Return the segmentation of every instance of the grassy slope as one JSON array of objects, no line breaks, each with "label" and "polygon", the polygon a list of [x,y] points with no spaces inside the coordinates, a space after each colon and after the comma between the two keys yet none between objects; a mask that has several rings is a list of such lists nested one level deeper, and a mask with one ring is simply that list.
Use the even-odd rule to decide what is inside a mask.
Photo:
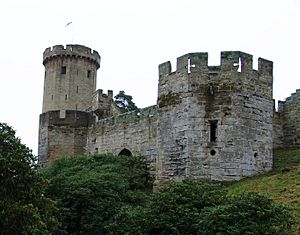
[{"label": "grassy slope", "polygon": [[300,234],[300,149],[293,150],[287,149],[274,150],[274,167],[273,171],[267,174],[245,179],[229,186],[229,193],[235,193],[247,190],[258,191],[266,194],[276,201],[287,205],[291,207],[293,211],[298,218],[298,223],[295,227],[295,231],[294,234]]}]

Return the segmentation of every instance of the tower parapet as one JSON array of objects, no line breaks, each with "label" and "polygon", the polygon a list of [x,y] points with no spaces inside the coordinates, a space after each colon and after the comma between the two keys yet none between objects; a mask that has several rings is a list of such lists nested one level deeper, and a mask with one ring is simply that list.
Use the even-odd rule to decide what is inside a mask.
[{"label": "tower parapet", "polygon": [[[176,68],[176,72],[190,73],[208,70],[208,72],[211,67],[213,70],[217,67],[221,70],[226,71],[238,71],[242,73],[245,72],[249,72],[253,71],[253,56],[249,54],[239,51],[222,51],[221,54],[221,64],[220,66],[208,66],[208,53],[204,52],[194,53],[189,53],[184,55],[177,58]],[[273,62],[262,58],[258,58],[258,74],[265,74],[272,76],[273,72]],[[159,65],[159,75],[168,75],[172,73],[171,65],[170,61],[168,61]]]},{"label": "tower parapet", "polygon": [[45,67],[43,109],[43,113],[48,111],[63,110],[71,110],[86,111],[92,104],[92,96],[96,89],[97,71],[100,66],[100,56],[97,51],[93,51],[87,47],[79,45],[67,45],[65,49],[62,45],[57,45],[52,48],[48,48],[44,51],[43,58],[43,63]]},{"label": "tower parapet", "polygon": [[177,58],[176,71],[172,71],[172,67],[170,61],[168,61],[159,65],[159,75],[158,104],[164,106],[166,100],[171,100],[170,98],[178,97],[177,101],[179,102],[181,93],[189,92],[196,89],[203,94],[207,93],[208,90],[217,89],[226,90],[231,93],[232,91],[230,86],[237,91],[247,87],[251,90],[251,84],[257,87],[257,95],[271,99],[273,95],[273,62],[262,58],[258,58],[258,68],[257,70],[253,68],[253,56],[249,54],[239,51],[223,51],[221,54],[220,65],[214,66],[208,66],[208,53],[203,52],[199,53],[189,53]]},{"label": "tower parapet", "polygon": [[43,63],[44,65],[50,60],[57,57],[76,57],[85,58],[92,61],[96,64],[97,68],[97,70],[100,66],[100,64],[101,58],[98,52],[87,47],[80,45],[66,45],[66,49],[63,45],[57,45],[52,47],[46,48],[43,54]]}]

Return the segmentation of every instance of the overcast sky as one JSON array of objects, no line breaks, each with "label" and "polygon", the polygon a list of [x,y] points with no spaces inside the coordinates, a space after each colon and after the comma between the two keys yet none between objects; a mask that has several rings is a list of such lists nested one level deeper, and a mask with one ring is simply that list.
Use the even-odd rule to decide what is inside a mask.
[{"label": "overcast sky", "polygon": [[[98,80],[97,87],[106,91],[111,88],[116,95],[120,89],[133,96],[134,101],[140,108],[156,104],[158,76],[158,64],[171,60],[174,69],[176,58],[190,52],[209,52],[209,65],[220,65],[220,51],[239,50],[252,54],[257,67],[257,58],[261,57],[274,61],[274,98],[282,100],[300,88],[299,76],[300,30],[300,0],[170,0],[87,0],[81,1],[49,0],[2,0],[0,6],[0,122],[5,122],[14,127],[24,143],[37,155],[39,114],[42,110],[42,101],[44,68],[42,64],[42,54],[45,48],[60,44],[82,44],[98,51],[101,56],[101,67],[98,71]],[[68,22],[73,23],[65,27]]]}]

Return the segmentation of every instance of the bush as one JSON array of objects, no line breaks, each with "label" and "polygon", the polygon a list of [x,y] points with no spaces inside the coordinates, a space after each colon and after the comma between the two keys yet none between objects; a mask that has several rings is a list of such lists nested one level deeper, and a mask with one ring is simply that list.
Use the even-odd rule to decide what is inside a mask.
[{"label": "bush", "polygon": [[293,218],[287,208],[273,203],[271,199],[261,194],[252,192],[248,192],[242,194],[229,197],[226,202],[218,206],[205,208],[202,214],[199,225],[199,234],[212,235],[210,234],[238,235],[242,234],[261,235],[261,234],[268,235],[281,235],[290,234],[291,226],[294,223]]},{"label": "bush", "polygon": [[220,204],[225,196],[224,188],[219,185],[215,184],[202,183],[187,177],[183,182],[172,183],[158,192],[154,193],[151,197],[146,209],[146,219],[147,223],[146,225],[148,234],[197,234],[198,230],[198,222],[200,219],[202,210],[207,207],[213,207]]},{"label": "bush", "polygon": [[44,173],[49,182],[46,195],[57,201],[60,210],[57,216],[61,222],[60,233],[71,234],[107,234],[109,224],[112,223],[114,218],[125,205],[143,205],[145,198],[145,192],[152,187],[151,179],[148,172],[146,164],[139,157],[115,156],[107,154],[106,155],[84,156],[78,156],[66,158],[62,158],[54,162]]}]

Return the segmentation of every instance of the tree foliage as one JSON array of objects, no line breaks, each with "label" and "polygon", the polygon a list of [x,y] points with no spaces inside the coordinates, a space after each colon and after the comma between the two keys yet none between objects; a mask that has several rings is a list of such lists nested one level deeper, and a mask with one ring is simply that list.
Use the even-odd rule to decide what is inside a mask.
[{"label": "tree foliage", "polygon": [[110,225],[110,234],[138,234],[161,235],[173,234],[184,235],[212,235],[216,234],[229,235],[252,234],[250,235],[289,234],[294,219],[285,207],[277,205],[270,199],[258,193],[245,193],[233,196],[227,196],[226,188],[219,185],[203,183],[187,178],[181,182],[173,183],[159,191],[152,194],[144,207],[132,207],[123,208],[115,217],[114,223]]},{"label": "tree foliage", "polygon": [[48,234],[56,228],[57,222],[52,213],[55,209],[54,205],[52,201],[43,196],[43,190],[45,183],[41,176],[36,172],[35,158],[27,147],[21,143],[20,139],[15,136],[15,131],[6,124],[0,122],[0,234]]},{"label": "tree foliage", "polygon": [[122,112],[135,111],[139,111],[139,109],[132,100],[133,99],[132,96],[128,95],[127,96],[123,90],[121,90],[114,98],[114,100],[117,105],[122,111]]},{"label": "tree foliage", "polygon": [[272,200],[266,196],[255,192],[244,192],[244,193],[228,197],[225,202],[215,207],[208,207],[203,211],[199,225],[199,230],[203,235],[217,234],[232,235],[249,234],[258,235],[262,234],[267,235],[285,235],[290,234],[291,227],[294,222],[293,216],[292,216],[287,208],[281,205],[274,204]]},{"label": "tree foliage", "polygon": [[145,162],[137,157],[117,156],[107,155],[83,156],[77,156],[69,158],[62,158],[54,162],[44,173],[49,182],[46,195],[57,201],[59,210],[57,215],[61,223],[59,234],[106,234],[109,232],[108,227],[112,223],[114,218],[124,206],[140,206],[144,204],[147,190],[152,186]]},{"label": "tree foliage", "polygon": [[200,183],[190,178],[187,178],[181,182],[174,182],[161,190],[153,194],[146,209],[147,225],[148,234],[197,234],[198,230],[197,224],[201,217],[201,211],[206,207],[213,207],[220,204],[225,196],[225,192],[221,186],[219,185],[204,183]]}]

